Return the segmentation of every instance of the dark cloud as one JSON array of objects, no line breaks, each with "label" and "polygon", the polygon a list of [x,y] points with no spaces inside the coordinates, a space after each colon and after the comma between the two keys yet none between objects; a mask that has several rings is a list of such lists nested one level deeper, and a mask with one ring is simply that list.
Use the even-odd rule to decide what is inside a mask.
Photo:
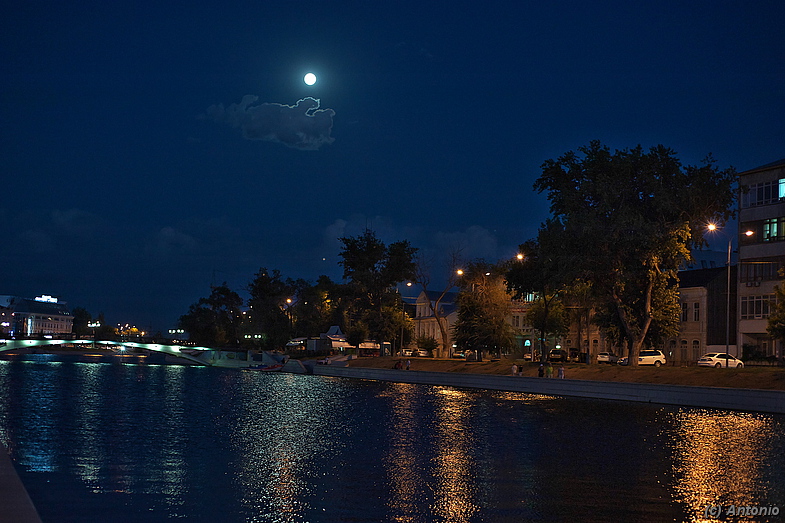
[{"label": "dark cloud", "polygon": [[331,109],[319,109],[320,101],[310,97],[303,98],[293,106],[275,103],[265,103],[253,105],[259,98],[253,95],[246,95],[239,104],[232,104],[225,108],[222,104],[210,106],[207,110],[208,116],[218,122],[222,122],[242,130],[243,135],[246,139],[276,142],[295,148],[305,150],[318,150],[322,145],[331,143],[335,140],[330,136],[335,112]]}]

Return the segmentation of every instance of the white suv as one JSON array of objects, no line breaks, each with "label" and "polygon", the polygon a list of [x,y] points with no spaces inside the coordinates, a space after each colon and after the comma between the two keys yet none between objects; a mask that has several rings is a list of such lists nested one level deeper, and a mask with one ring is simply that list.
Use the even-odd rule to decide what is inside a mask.
[{"label": "white suv", "polygon": [[653,365],[657,367],[665,364],[666,360],[665,356],[662,351],[656,350],[643,350],[639,352],[638,365]]}]

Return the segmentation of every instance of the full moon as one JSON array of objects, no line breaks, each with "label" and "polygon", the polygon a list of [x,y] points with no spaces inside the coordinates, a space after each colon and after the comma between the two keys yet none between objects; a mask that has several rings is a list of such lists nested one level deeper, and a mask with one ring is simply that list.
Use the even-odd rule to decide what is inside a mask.
[{"label": "full moon", "polygon": [[313,85],[315,84],[317,79],[315,74],[313,73],[306,73],[303,79],[306,85]]}]

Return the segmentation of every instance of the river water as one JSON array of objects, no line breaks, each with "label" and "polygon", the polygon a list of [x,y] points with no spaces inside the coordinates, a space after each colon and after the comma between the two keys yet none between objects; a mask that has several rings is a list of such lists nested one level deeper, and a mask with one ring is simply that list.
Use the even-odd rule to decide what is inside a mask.
[{"label": "river water", "polygon": [[183,366],[86,363],[63,356],[33,355],[0,363],[0,440],[8,447],[21,478],[45,522],[78,521],[147,522],[162,521],[345,522],[712,521],[706,508],[721,505],[775,507],[783,513],[754,520],[785,520],[785,417],[781,416],[427,386]]}]

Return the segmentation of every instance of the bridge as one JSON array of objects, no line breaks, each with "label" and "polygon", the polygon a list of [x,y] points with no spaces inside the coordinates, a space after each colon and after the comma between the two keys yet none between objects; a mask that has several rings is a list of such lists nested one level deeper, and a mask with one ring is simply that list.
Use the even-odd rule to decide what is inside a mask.
[{"label": "bridge", "polygon": [[23,339],[19,340],[0,340],[0,353],[9,351],[49,346],[66,345],[82,346],[86,349],[100,347],[105,349],[119,347],[121,351],[131,349],[139,349],[162,353],[184,359],[198,365],[210,365],[209,361],[203,357],[199,359],[198,355],[203,354],[207,351],[211,353],[220,352],[213,348],[149,343],[125,342],[83,339]]}]

